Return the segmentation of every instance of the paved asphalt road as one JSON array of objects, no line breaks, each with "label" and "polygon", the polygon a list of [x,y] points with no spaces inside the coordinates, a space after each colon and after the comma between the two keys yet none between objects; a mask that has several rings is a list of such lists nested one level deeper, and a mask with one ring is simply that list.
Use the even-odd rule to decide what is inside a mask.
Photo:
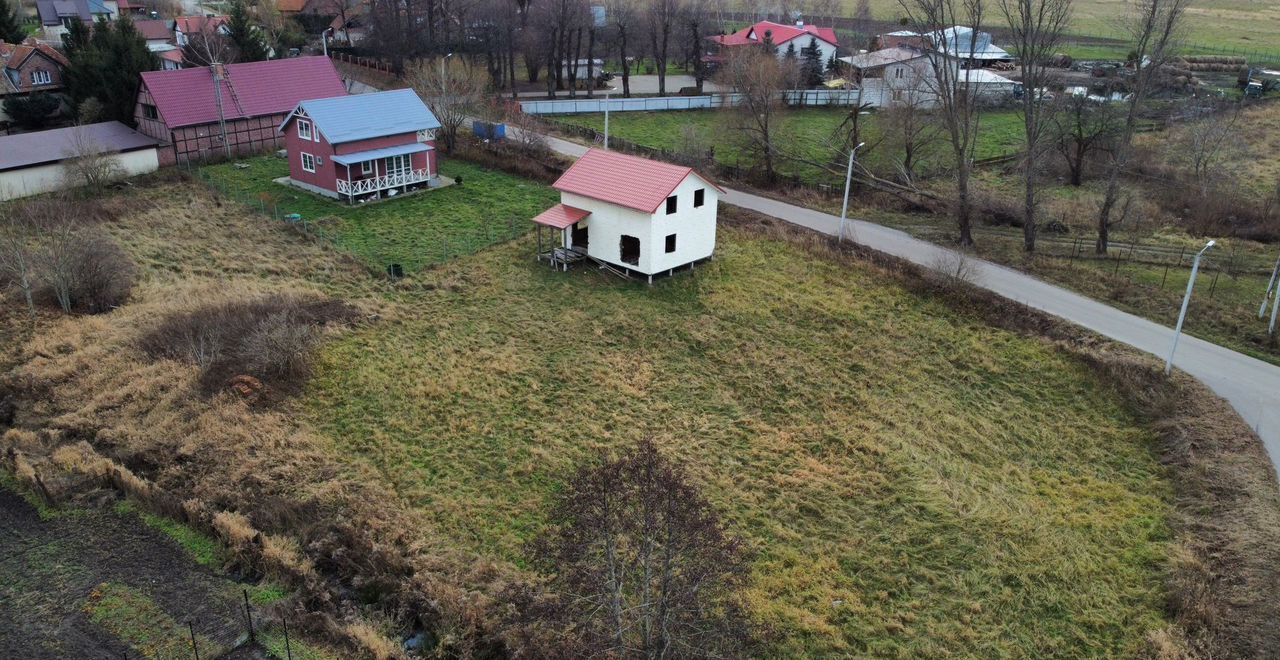
[{"label": "paved asphalt road", "polygon": [[[1005,297],[1064,319],[1164,359],[1172,342],[1172,329],[1119,310],[1097,301],[1000,265],[975,259],[970,262],[974,284]],[[1184,334],[1179,343],[1174,365],[1196,377],[1229,402],[1261,437],[1274,466],[1280,466],[1280,368],[1223,347]],[[955,262],[955,251],[910,236],[904,232],[864,221],[851,221],[846,226],[846,237],[862,245],[929,267]],[[723,198],[725,202],[833,236],[838,234],[839,217],[736,190],[729,190]],[[549,137],[550,147],[566,155],[576,157],[587,151],[585,146]]]}]

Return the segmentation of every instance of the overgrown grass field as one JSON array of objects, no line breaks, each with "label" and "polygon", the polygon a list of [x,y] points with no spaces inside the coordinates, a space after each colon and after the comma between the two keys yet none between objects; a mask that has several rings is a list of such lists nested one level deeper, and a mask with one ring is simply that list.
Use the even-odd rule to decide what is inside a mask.
[{"label": "overgrown grass field", "polygon": [[[701,148],[714,147],[715,160],[725,165],[749,168],[756,164],[745,152],[745,141],[741,133],[733,128],[735,119],[731,110],[696,110],[659,112],[610,112],[610,135],[650,147],[677,152],[686,149],[689,135],[695,135]],[[843,152],[836,131],[849,114],[848,108],[807,108],[786,110],[780,113],[776,143],[778,150],[792,161],[779,164],[780,173],[799,177],[807,183],[843,184]],[[979,136],[974,158],[983,159],[1016,153],[1024,142],[1021,120],[1015,111],[1004,110],[982,113]],[[861,116],[864,128],[864,139],[869,146],[860,156],[867,167],[879,172],[894,172],[893,148],[875,148],[885,137],[880,119],[874,113]],[[557,121],[603,131],[603,113],[558,116]],[[945,146],[938,142],[923,155],[920,170],[936,169],[946,162]],[[836,174],[805,162],[832,163]]]},{"label": "overgrown grass field", "polygon": [[330,439],[336,452],[374,468],[427,522],[419,533],[470,557],[523,567],[523,546],[541,527],[547,503],[576,463],[647,436],[689,467],[733,532],[746,538],[755,555],[747,600],[752,616],[778,635],[766,655],[974,656],[1131,655],[1162,622],[1161,576],[1166,557],[1168,486],[1149,452],[1150,437],[1088,370],[1049,345],[1010,334],[886,281],[868,269],[824,261],[793,245],[737,229],[722,229],[715,262],[651,287],[612,279],[590,269],[556,273],[531,261],[526,238],[420,274],[415,285],[396,293],[397,321],[350,333],[328,346],[302,406],[307,420]]},{"label": "overgrown grass field", "polygon": [[272,156],[262,156],[202,168],[201,174],[220,190],[271,214],[273,207],[279,215],[298,214],[313,228],[354,254],[378,272],[395,262],[411,272],[468,253],[521,233],[531,226],[530,220],[559,199],[553,191],[519,178],[442,156],[440,166],[442,175],[461,180],[462,184],[355,206],[273,182],[276,178],[288,176],[288,161]]}]

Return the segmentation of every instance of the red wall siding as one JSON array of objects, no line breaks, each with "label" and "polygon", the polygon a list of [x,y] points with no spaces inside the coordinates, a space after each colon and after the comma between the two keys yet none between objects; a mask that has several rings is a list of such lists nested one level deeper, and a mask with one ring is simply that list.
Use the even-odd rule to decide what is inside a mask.
[{"label": "red wall siding", "polygon": [[[295,118],[284,128],[284,140],[288,155],[291,178],[328,190],[337,192],[337,179],[347,180],[348,176],[347,166],[333,163],[332,157],[336,154],[349,154],[376,149],[416,143],[416,133],[409,133],[344,143],[334,146],[329,144],[326,138],[313,128],[313,134],[318,140],[304,140],[298,137]],[[412,154],[412,165],[414,169],[429,169],[433,175],[438,173],[434,140],[425,143],[432,147],[431,151]],[[375,171],[369,175],[362,175],[360,165],[351,165],[350,179],[354,181],[365,178],[386,175],[385,162],[381,159],[375,162]],[[302,169],[301,154],[305,152],[321,158],[322,162],[317,165],[315,174]]]}]

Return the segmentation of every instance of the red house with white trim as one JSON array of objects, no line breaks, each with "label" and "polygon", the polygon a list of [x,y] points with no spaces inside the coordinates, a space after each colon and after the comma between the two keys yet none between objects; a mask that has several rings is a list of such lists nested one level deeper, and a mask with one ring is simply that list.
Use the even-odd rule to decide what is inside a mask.
[{"label": "red house with white trim", "polygon": [[290,181],[293,185],[327,196],[346,200],[350,203],[390,196],[433,185],[439,180],[435,147],[435,133],[442,125],[412,89],[390,91],[302,101],[286,116],[278,129],[284,136],[290,167]]},{"label": "red house with white trim", "polygon": [[728,49],[747,47],[759,47],[768,42],[775,46],[779,57],[785,57],[789,47],[794,46],[794,52],[798,57],[804,48],[812,44],[817,47],[824,66],[836,53],[839,45],[837,36],[833,28],[808,25],[799,20],[795,25],[780,24],[770,21],[761,21],[730,34],[709,36],[707,40],[717,45],[721,53],[708,57],[710,61],[722,60]]}]

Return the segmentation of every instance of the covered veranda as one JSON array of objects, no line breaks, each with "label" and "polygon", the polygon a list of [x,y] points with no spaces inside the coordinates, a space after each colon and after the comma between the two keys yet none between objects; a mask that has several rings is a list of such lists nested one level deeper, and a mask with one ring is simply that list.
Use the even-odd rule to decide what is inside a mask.
[{"label": "covered veranda", "polygon": [[[532,219],[536,226],[537,242],[537,258],[540,262],[545,257],[553,268],[567,270],[570,264],[583,260],[586,256],[584,252],[575,249],[572,242],[571,228],[577,223],[590,215],[590,211],[562,204],[556,204]],[[544,246],[543,227],[551,228],[550,234]],[[556,240],[555,230],[559,230],[559,241]]]}]

